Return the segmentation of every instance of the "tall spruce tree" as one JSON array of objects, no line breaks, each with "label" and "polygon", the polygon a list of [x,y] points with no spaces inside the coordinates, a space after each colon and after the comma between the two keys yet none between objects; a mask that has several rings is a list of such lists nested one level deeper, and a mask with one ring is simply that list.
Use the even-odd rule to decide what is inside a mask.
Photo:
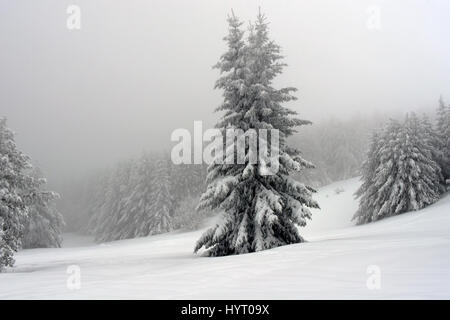
[{"label": "tall spruce tree", "polygon": [[25,170],[31,168],[30,159],[20,151],[15,144],[13,132],[7,127],[5,118],[0,118],[0,270],[9,266],[13,266],[14,262],[13,254],[21,247],[21,240],[24,228],[24,223],[28,216],[28,210],[22,191],[28,189],[32,182],[32,178],[25,174]]},{"label": "tall spruce tree", "polygon": [[[282,70],[285,65],[281,60],[280,47],[268,38],[268,25],[264,16],[260,13],[255,24],[251,28],[247,43],[243,40],[244,33],[241,29],[242,23],[233,14],[228,18],[229,34],[224,39],[228,45],[228,50],[221,58],[216,66],[222,73],[215,87],[223,90],[224,103],[216,110],[225,112],[217,127],[223,132],[227,129],[240,129],[244,131],[251,129],[275,129],[279,131],[279,170],[273,175],[264,175],[265,163],[259,156],[256,164],[250,162],[252,149],[248,144],[250,139],[245,142],[245,162],[230,164],[215,161],[209,166],[207,180],[208,186],[200,201],[199,209],[219,209],[224,211],[224,220],[214,227],[206,231],[198,241],[194,252],[205,248],[205,254],[219,256],[252,252],[304,241],[298,230],[298,226],[304,226],[311,215],[308,208],[319,208],[318,204],[312,198],[312,194],[315,190],[296,181],[289,176],[291,171],[299,171],[313,165],[302,158],[299,151],[286,145],[286,138],[295,132],[295,127],[311,123],[308,121],[291,118],[297,114],[281,104],[296,99],[292,94],[296,88],[275,89],[272,85],[273,80]],[[224,141],[225,156],[234,148],[227,149]],[[258,138],[262,139],[261,135],[257,130]]]}]

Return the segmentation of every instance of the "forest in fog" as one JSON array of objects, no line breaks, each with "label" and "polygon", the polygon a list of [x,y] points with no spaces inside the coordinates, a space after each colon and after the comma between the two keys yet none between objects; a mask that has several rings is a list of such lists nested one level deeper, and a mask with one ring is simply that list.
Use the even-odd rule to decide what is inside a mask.
[{"label": "forest in fog", "polygon": [[[201,228],[206,220],[219,212],[197,211],[196,207],[200,197],[206,186],[205,182],[207,165],[175,165],[171,162],[169,153],[146,153],[121,162],[108,169],[100,170],[88,176],[73,180],[61,187],[60,192],[66,196],[59,198],[58,206],[65,216],[66,230],[94,235],[97,241],[106,241],[130,238],[164,232],[176,229],[193,230]],[[391,117],[378,115],[370,118],[359,116],[346,120],[333,119],[303,127],[291,140],[292,145],[299,148],[311,162],[315,164],[315,168],[307,169],[293,176],[299,181],[310,184],[317,188],[338,181],[360,176],[362,172],[362,166],[368,155],[374,132],[380,132],[390,119],[397,119],[402,122],[404,117],[394,113]],[[148,226],[145,222],[145,215],[147,211],[166,217],[166,221],[159,226]],[[426,119],[438,119],[437,112],[429,112],[420,117]],[[447,104],[442,100],[436,101],[434,111]],[[168,223],[169,217],[173,217],[173,222]],[[430,126],[436,121],[428,120]]]},{"label": "forest in fog", "polygon": [[0,4],[0,208],[0,298],[187,298],[304,298],[324,294],[334,298],[415,298],[448,297],[450,281],[450,205],[450,33],[449,4],[441,0],[385,2],[319,0],[315,2],[249,0],[245,1],[160,0],[128,2],[98,0],[69,4],[46,0],[41,4],[29,1]]}]

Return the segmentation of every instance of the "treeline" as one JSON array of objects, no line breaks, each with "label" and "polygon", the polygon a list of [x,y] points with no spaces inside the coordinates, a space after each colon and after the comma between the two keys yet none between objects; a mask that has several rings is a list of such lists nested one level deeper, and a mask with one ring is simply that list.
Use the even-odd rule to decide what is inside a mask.
[{"label": "treeline", "polygon": [[353,219],[359,224],[363,224],[406,212],[421,209],[437,201],[446,190],[450,177],[450,106],[440,99],[435,124],[430,121],[427,116],[418,117],[415,113],[409,113],[403,121],[391,120],[381,129],[373,132],[367,156],[362,168],[362,184],[356,193],[359,200],[359,208]]},{"label": "treeline", "polygon": [[[173,165],[167,155],[147,153],[138,158],[121,162],[112,168],[99,170],[88,177],[70,181],[65,185],[60,187],[62,198],[59,202],[59,209],[64,213],[67,224],[67,230],[93,235],[99,241],[108,241],[148,235],[176,229],[195,229],[201,226],[204,218],[211,216],[212,212],[196,210],[200,195],[206,188],[206,165]],[[384,117],[355,117],[347,120],[333,119],[302,128],[292,140],[294,145],[303,151],[316,166],[314,169],[305,169],[301,174],[293,175],[297,180],[318,186],[360,175],[360,169],[365,157],[371,130],[382,125]],[[171,217],[169,223],[164,223],[165,227],[160,229],[147,226],[154,219],[152,211],[165,203],[165,199],[170,199],[170,206],[166,206],[168,214],[161,215]],[[155,203],[158,180],[167,185],[162,190],[159,204]],[[169,176],[168,180],[157,177],[165,173]],[[164,193],[169,190],[170,197]]]},{"label": "treeline", "polygon": [[54,192],[46,190],[46,181],[38,168],[32,166],[31,159],[20,151],[16,146],[13,132],[6,126],[6,119],[0,117],[0,272],[4,267],[13,266],[14,262],[13,254],[21,248],[54,247],[60,247],[62,239],[60,235],[64,222],[62,217],[56,209],[55,202],[59,195]]},{"label": "treeline", "polygon": [[[70,221],[78,220],[75,229],[84,233],[94,235],[96,240],[101,242],[139,237],[162,233],[181,228],[191,229],[196,227],[207,213],[203,212],[196,212],[195,207],[200,193],[204,190],[206,169],[203,165],[173,165],[171,160],[167,154],[156,154],[146,153],[139,158],[123,161],[111,169],[97,174],[86,183],[77,187],[84,189],[73,193],[81,196],[81,202],[77,209],[78,213]],[[71,202],[69,198],[65,200]]]},{"label": "treeline", "polygon": [[312,185],[316,187],[324,186],[333,182],[350,178],[360,175],[360,168],[365,158],[370,135],[371,131],[375,128],[380,127],[386,119],[386,116],[372,115],[371,117],[367,117],[360,116],[347,119],[331,119],[319,122],[312,125],[303,127],[292,139],[292,144],[302,150],[308,160],[315,164],[315,168],[305,170],[300,174],[295,175],[295,178],[301,181]]}]

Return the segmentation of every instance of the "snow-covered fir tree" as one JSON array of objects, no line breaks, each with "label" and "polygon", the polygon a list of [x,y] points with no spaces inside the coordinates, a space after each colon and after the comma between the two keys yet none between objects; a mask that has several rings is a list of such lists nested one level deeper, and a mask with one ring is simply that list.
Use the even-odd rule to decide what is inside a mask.
[{"label": "snow-covered fir tree", "polygon": [[31,189],[25,190],[23,197],[27,203],[28,209],[28,215],[24,222],[25,230],[23,234],[22,245],[23,248],[35,248],[60,247],[62,242],[61,232],[64,225],[64,221],[62,215],[57,211],[55,201],[59,198],[58,194],[52,191],[45,190],[46,181],[42,176],[41,171],[37,168],[33,168],[31,174],[32,179]]},{"label": "snow-covered fir tree", "polygon": [[155,165],[154,166],[155,158],[148,154],[143,154],[138,161],[135,162],[135,166],[132,171],[129,183],[129,196],[126,197],[128,202],[125,210],[121,218],[123,222],[123,226],[120,231],[121,235],[120,238],[123,239],[138,237],[148,235],[147,230],[147,225],[148,221],[151,217],[151,206],[153,202],[154,196],[153,194],[154,190],[152,183]]},{"label": "snow-covered fir tree", "polygon": [[127,211],[125,207],[126,199],[128,196],[127,189],[128,191],[127,181],[130,175],[131,167],[130,163],[123,161],[113,170],[112,170],[105,193],[104,202],[99,213],[99,216],[94,218],[97,222],[97,226],[95,230],[96,241],[110,241],[120,239],[118,235],[120,228],[125,225],[121,220]]},{"label": "snow-covered fir tree", "polygon": [[129,232],[130,222],[128,218],[130,211],[130,195],[134,186],[132,181],[134,177],[135,164],[133,160],[125,161],[120,164],[116,171],[115,178],[115,190],[112,194],[116,195],[114,201],[115,205],[113,210],[110,215],[110,219],[111,223],[107,232],[108,236],[103,240],[108,241],[129,238]]},{"label": "snow-covered fir tree", "polygon": [[445,150],[442,139],[435,128],[434,128],[427,115],[424,114],[420,120],[420,122],[422,133],[421,140],[426,144],[430,151],[431,159],[440,167],[439,173],[440,191],[445,193],[446,187],[446,179],[443,172],[445,165]]},{"label": "snow-covered fir tree", "polygon": [[14,262],[13,254],[21,247],[21,240],[24,228],[23,222],[27,220],[27,206],[25,201],[22,197],[21,192],[23,190],[29,189],[32,179],[24,173],[31,167],[29,158],[20,151],[17,147],[14,140],[14,134],[7,126],[5,118],[0,118],[0,270],[9,266],[13,266]]},{"label": "snow-covered fir tree", "polygon": [[171,164],[170,159],[165,156],[161,156],[156,163],[155,173],[153,181],[154,192],[153,197],[154,197],[151,209],[151,218],[147,221],[146,226],[148,235],[158,234],[171,231],[173,227],[173,199],[171,191]]},{"label": "snow-covered fir tree", "polygon": [[[415,114],[409,114],[402,124],[395,120],[391,120],[385,128],[379,141],[374,153],[368,153],[375,159],[367,159],[366,166],[367,172],[363,172],[363,185],[358,191],[357,195],[360,199],[360,207],[354,218],[359,224],[371,222],[402,213],[420,209],[437,201],[440,195],[440,178],[441,170],[437,163],[433,160],[432,151],[424,138],[425,132],[421,122]],[[377,164],[372,166],[367,163]]]},{"label": "snow-covered fir tree", "polygon": [[[88,217],[86,225],[80,227],[80,230],[76,229],[76,230],[86,234],[95,235],[102,218],[103,208],[105,204],[105,197],[110,181],[110,170],[104,170],[98,173],[88,179],[86,185],[78,186],[83,191],[72,192],[62,199],[66,199],[73,195],[78,196],[82,194],[88,194],[84,197],[76,198],[81,202],[85,202],[80,206],[76,206],[81,210],[85,210]],[[71,202],[76,202],[73,198]]]},{"label": "snow-covered fir tree", "polygon": [[355,193],[356,198],[360,198],[359,203],[359,207],[353,218],[360,224],[368,222],[372,214],[367,214],[372,210],[374,198],[377,191],[375,183],[375,174],[376,170],[380,164],[380,147],[382,143],[380,132],[374,131],[372,134],[368,151],[367,150],[366,158],[363,163],[361,170],[361,178],[362,184]]},{"label": "snow-covered fir tree", "polygon": [[450,179],[450,105],[447,105],[441,95],[439,100],[439,104],[437,112],[436,127],[436,131],[438,136],[439,142],[439,146],[442,151],[442,157],[439,162],[440,166],[441,166],[444,177],[446,180]]},{"label": "snow-covered fir tree", "polygon": [[244,41],[244,33],[241,29],[242,23],[233,15],[228,18],[229,34],[224,38],[228,45],[228,50],[220,59],[216,66],[222,73],[215,87],[223,90],[224,102],[217,110],[226,112],[217,126],[223,132],[229,128],[241,129],[245,131],[249,129],[278,129],[280,134],[279,157],[279,171],[272,175],[264,175],[265,164],[260,157],[255,165],[249,161],[251,150],[246,142],[245,164],[222,164],[218,160],[209,166],[207,180],[209,186],[201,198],[199,209],[219,209],[224,211],[223,221],[205,232],[198,241],[194,251],[204,248],[206,254],[213,256],[248,253],[304,241],[298,230],[298,226],[304,226],[312,214],[307,207],[318,208],[318,204],[312,198],[313,189],[296,181],[289,176],[291,171],[299,171],[312,165],[301,157],[299,151],[288,147],[285,139],[294,132],[296,127],[311,123],[291,117],[297,114],[281,104],[296,99],[292,94],[294,88],[275,89],[272,85],[273,80],[282,70],[285,65],[281,60],[280,47],[268,38],[268,25],[264,16],[259,13],[256,23],[251,27],[248,41]]}]

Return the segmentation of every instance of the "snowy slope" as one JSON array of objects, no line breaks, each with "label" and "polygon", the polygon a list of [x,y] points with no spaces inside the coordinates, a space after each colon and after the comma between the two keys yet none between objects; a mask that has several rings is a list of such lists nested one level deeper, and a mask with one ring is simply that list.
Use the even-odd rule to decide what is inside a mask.
[{"label": "snowy slope", "polygon": [[[69,242],[70,246],[62,249],[41,249],[25,250],[18,253],[16,267],[8,272],[0,274],[0,299],[31,298],[89,299],[93,298],[212,299],[300,299],[333,298],[341,299],[450,298],[450,194],[429,208],[364,226],[353,227],[350,219],[357,206],[352,196],[358,185],[357,178],[323,187],[316,196],[323,210],[314,212],[314,218],[308,227],[302,229],[302,233],[309,242],[246,255],[215,258],[198,257],[192,254],[193,247],[201,232],[176,233],[131,240],[119,241],[101,245],[95,244],[87,245],[86,240],[79,246],[73,246],[78,240],[71,237]],[[79,265],[81,272],[81,288],[77,290],[68,290],[66,283],[69,276],[66,272],[69,265]],[[368,278],[367,269],[371,265],[379,266],[381,289],[369,290],[366,284]],[[345,191],[337,195],[334,190],[341,186]]]}]

